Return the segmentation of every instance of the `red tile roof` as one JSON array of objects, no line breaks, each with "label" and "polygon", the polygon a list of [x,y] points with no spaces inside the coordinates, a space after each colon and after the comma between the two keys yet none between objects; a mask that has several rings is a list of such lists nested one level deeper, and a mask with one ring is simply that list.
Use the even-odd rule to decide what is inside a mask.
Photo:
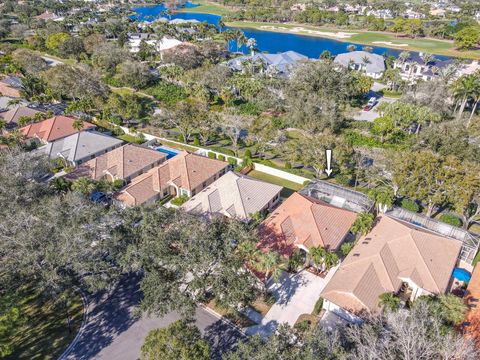
[{"label": "red tile roof", "polygon": [[196,188],[219,172],[227,167],[227,163],[183,151],[159,166],[152,169],[138,177],[115,197],[130,206],[136,206],[144,203],[160,194],[169,187],[170,181],[180,188],[186,189],[190,191]]},{"label": "red tile roof", "polygon": [[[33,123],[19,129],[22,134],[29,138],[38,138],[46,142],[50,142],[55,140],[60,139],[79,132],[79,131],[74,128],[73,124],[77,119],[71,117],[61,116],[57,116],[35,123]],[[83,128],[80,130],[85,130],[94,128],[96,126],[87,122],[83,122]]]},{"label": "red tile roof", "polygon": [[316,247],[320,246],[332,250],[336,250],[348,233],[356,218],[357,214],[351,211],[333,206],[320,200],[297,193],[295,193],[284,202],[264,221],[260,227],[260,232],[262,240],[259,244],[259,248],[277,251],[286,256],[290,255],[298,245],[302,245],[307,248]]},{"label": "red tile roof", "polygon": [[465,328],[465,336],[473,340],[478,348],[480,348],[480,267],[478,264],[473,272],[471,279],[468,285],[467,292],[465,298],[466,303],[470,308],[467,314],[467,318],[466,320],[468,325]]}]

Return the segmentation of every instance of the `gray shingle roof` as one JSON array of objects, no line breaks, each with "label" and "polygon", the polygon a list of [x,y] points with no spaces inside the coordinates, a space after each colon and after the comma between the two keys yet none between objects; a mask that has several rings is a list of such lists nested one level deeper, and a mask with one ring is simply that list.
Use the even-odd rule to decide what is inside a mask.
[{"label": "gray shingle roof", "polygon": [[220,213],[226,216],[232,217],[237,216],[242,219],[248,219],[250,215],[263,209],[281,191],[282,187],[232,172],[228,172],[188,201],[181,207],[185,210],[200,213]]},{"label": "gray shingle roof", "polygon": [[[334,62],[346,67],[349,67],[350,63],[352,62],[358,65],[365,66],[366,72],[369,73],[380,73],[385,71],[385,61],[383,56],[376,54],[371,53],[364,51],[351,51],[353,52],[344,53],[340,54],[335,57]],[[365,63],[364,59],[368,59],[369,60]]]},{"label": "gray shingle roof", "polygon": [[110,148],[118,146],[124,142],[116,138],[104,135],[100,133],[92,131],[83,131],[49,143],[46,148],[46,152],[50,157],[55,158],[61,156],[70,161],[75,162],[82,160],[89,159],[91,155],[97,154]]},{"label": "gray shingle roof", "polygon": [[233,70],[240,71],[243,69],[243,62],[248,61],[253,61],[254,63],[258,63],[262,62],[268,67],[275,66],[278,71],[282,73],[289,72],[291,67],[299,61],[308,59],[308,57],[294,51],[288,51],[283,53],[275,54],[270,54],[258,53],[252,56],[248,55],[239,57],[231,60],[227,62],[227,66]]}]

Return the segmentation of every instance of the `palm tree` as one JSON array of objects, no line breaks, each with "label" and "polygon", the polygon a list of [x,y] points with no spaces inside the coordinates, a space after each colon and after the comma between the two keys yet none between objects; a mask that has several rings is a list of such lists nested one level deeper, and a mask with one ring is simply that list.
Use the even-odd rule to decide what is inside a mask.
[{"label": "palm tree", "polygon": [[7,102],[7,106],[9,107],[17,105],[21,103],[23,101],[20,99],[11,99]]},{"label": "palm tree", "polygon": [[396,295],[393,293],[386,292],[388,293],[384,293],[379,296],[379,302],[385,311],[393,311],[397,310],[400,304],[400,298]]},{"label": "palm tree", "polygon": [[96,185],[94,181],[88,178],[84,177],[76,180],[72,183],[72,187],[71,187],[73,191],[80,193],[84,195],[88,195],[92,193],[96,189]]},{"label": "palm tree", "polygon": [[434,61],[435,59],[433,55],[429,53],[424,53],[420,56],[426,66],[429,63]]},{"label": "palm tree", "polygon": [[0,119],[0,134],[3,134],[3,129],[7,128],[6,127],[6,121],[5,121],[2,119]]},{"label": "palm tree", "polygon": [[72,126],[74,129],[78,131],[82,130],[84,125],[82,120],[78,119],[77,118],[74,122],[73,120]]},{"label": "palm tree", "polygon": [[347,51],[352,52],[356,50],[356,46],[352,44],[351,44],[347,46]]},{"label": "palm tree", "polygon": [[219,32],[222,33],[222,31],[226,26],[224,22],[220,19],[217,24],[218,28],[219,28]]},{"label": "palm tree", "polygon": [[374,201],[376,206],[379,213],[384,213],[393,205],[394,191],[389,187],[380,187],[378,188],[374,188],[370,190],[368,196]]},{"label": "palm tree", "polygon": [[319,267],[323,264],[323,259],[324,259],[327,252],[323,247],[319,246],[318,247],[314,247],[309,249],[308,255],[309,261],[313,262],[314,266],[318,268]]},{"label": "palm tree", "polygon": [[323,261],[327,271],[329,270],[338,264],[339,259],[337,255],[334,252],[326,251]]},{"label": "palm tree", "polygon": [[457,114],[457,119],[460,119],[463,113],[469,99],[478,91],[478,87],[480,86],[480,82],[475,74],[471,74],[469,75],[465,75],[461,77],[453,84],[452,88],[454,97],[456,101],[456,105],[454,110],[454,114],[456,112],[459,104],[460,104],[460,108]]},{"label": "palm tree", "polygon": [[238,247],[238,250],[240,254],[244,261],[254,267],[258,266],[258,260],[261,256],[261,251],[257,248],[256,244],[250,241],[245,241],[241,243],[240,243]]},{"label": "palm tree", "polygon": [[446,319],[446,320],[454,325],[460,324],[465,318],[465,314],[467,310],[467,307],[462,299],[452,294],[440,294],[437,299],[439,304],[439,311],[442,318]]},{"label": "palm tree", "polygon": [[245,35],[242,31],[238,30],[237,33],[236,42],[237,48],[237,52],[240,50],[238,49],[242,47],[242,46],[247,44],[247,40],[248,40]]},{"label": "palm tree", "polygon": [[222,34],[226,42],[226,46],[228,51],[229,49],[229,45],[230,41],[232,41],[236,39],[236,33],[234,30],[228,29]]},{"label": "palm tree", "polygon": [[403,65],[408,59],[409,59],[411,55],[410,52],[406,51],[402,51],[399,55],[398,58]]},{"label": "palm tree", "polygon": [[255,38],[248,38],[246,44],[250,51],[252,56],[256,55],[255,54],[254,52],[256,48],[257,44],[257,43]]},{"label": "palm tree", "polygon": [[467,123],[467,127],[469,126],[474,115],[476,111],[478,104],[480,101],[480,71],[477,71],[474,75],[476,82],[475,80],[476,85],[472,91],[470,95],[474,103],[473,104],[470,116]]},{"label": "palm tree", "polygon": [[352,224],[351,232],[355,234],[366,235],[371,229],[373,225],[374,218],[373,214],[367,212],[363,212],[359,214],[358,215],[358,216],[353,225]]},{"label": "palm tree", "polygon": [[285,258],[284,260],[278,252],[271,251],[267,253],[262,253],[258,259],[257,269],[265,273],[265,282],[271,277],[276,282],[278,281],[285,267]]}]

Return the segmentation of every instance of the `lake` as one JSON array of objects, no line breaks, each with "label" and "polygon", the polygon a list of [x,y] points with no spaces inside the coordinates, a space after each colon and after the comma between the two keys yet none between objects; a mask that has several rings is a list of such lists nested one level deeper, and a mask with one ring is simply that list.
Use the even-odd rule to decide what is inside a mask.
[{"label": "lake", "polygon": [[[347,52],[347,46],[352,44],[357,46],[357,50],[361,50],[364,45],[354,43],[344,42],[332,39],[295,34],[283,33],[246,28],[240,28],[244,33],[247,38],[255,38],[257,44],[257,48],[261,51],[271,53],[277,53],[292,50],[302,54],[311,58],[318,58],[323,51],[327,50],[333,55]],[[150,22],[161,17],[165,17],[171,19],[194,19],[199,21],[217,25],[221,17],[217,15],[183,12],[175,13],[170,16],[165,14],[166,8],[163,4],[160,5],[140,7],[132,9],[138,14],[131,16],[137,20]],[[392,56],[396,57],[403,51],[401,50],[375,46],[371,46],[376,54]],[[228,44],[231,51],[236,51],[236,43],[233,41]],[[187,2],[185,8],[192,8],[199,5]],[[245,53],[249,52],[246,46],[242,46],[239,50]],[[435,58],[442,60],[448,59],[448,57],[435,55]]]}]

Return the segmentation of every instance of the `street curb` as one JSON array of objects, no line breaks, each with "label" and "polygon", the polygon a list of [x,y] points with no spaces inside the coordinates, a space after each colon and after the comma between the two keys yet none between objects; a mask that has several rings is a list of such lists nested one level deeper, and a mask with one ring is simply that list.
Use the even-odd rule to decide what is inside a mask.
[{"label": "street curb", "polygon": [[80,328],[75,337],[66,350],[62,353],[58,359],[59,360],[65,360],[79,340],[85,329],[86,323],[88,322],[89,312],[89,305],[85,295],[81,290],[78,290],[79,293],[82,299],[82,300],[84,311]]},{"label": "street curb", "polygon": [[216,317],[223,322],[232,327],[233,327],[239,332],[246,338],[248,338],[248,334],[247,336],[244,331],[239,326],[235,324],[231,321],[218,313],[204,304],[200,304],[199,306]]}]

